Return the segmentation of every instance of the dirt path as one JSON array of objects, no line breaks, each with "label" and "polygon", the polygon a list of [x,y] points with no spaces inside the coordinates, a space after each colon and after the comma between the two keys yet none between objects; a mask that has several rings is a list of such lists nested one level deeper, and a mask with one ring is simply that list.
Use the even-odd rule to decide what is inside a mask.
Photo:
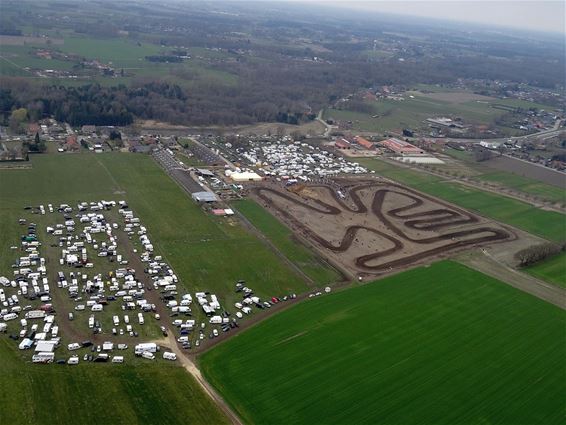
[{"label": "dirt path", "polygon": [[209,395],[230,420],[235,425],[243,425],[243,423],[237,415],[216,391],[205,379],[191,358],[182,351],[179,347],[172,332],[170,332],[168,337],[160,340],[152,341],[159,345],[166,347],[176,354],[179,361],[191,376],[193,376],[205,393]]},{"label": "dirt path", "polygon": [[498,279],[518,289],[566,310],[566,290],[539,280],[532,276],[518,271],[506,265],[492,257],[486,250],[482,250],[481,254],[471,255],[464,255],[458,258],[459,261],[483,273]]}]

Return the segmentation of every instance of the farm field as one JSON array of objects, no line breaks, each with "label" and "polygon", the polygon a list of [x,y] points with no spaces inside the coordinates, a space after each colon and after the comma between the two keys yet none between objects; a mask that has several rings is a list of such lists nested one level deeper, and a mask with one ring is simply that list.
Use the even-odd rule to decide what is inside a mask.
[{"label": "farm field", "polygon": [[306,301],[269,319],[202,355],[200,361],[204,374],[247,423],[342,424],[464,424],[495,423],[499,424],[542,423],[549,425],[562,423],[566,347],[563,342],[565,316],[562,310],[457,263],[441,262],[428,267],[418,268],[366,285]]},{"label": "farm field", "polygon": [[[491,107],[492,104],[526,108],[535,107],[545,109],[553,109],[544,105],[511,99],[500,99],[476,95],[465,92],[438,92],[429,94],[416,91],[409,91],[405,95],[403,100],[384,99],[366,102],[372,109],[370,113],[346,110],[328,109],[324,110],[324,119],[332,118],[343,121],[352,121],[354,129],[363,131],[380,132],[410,128],[425,128],[424,120],[437,116],[459,116],[466,122],[478,124],[494,124],[496,118],[504,114],[504,110]],[[506,127],[499,127],[509,135],[517,135],[522,133],[518,130]]]},{"label": "farm field", "polygon": [[397,181],[475,212],[485,216],[519,228],[533,234],[552,241],[560,242],[566,239],[566,223],[563,214],[557,212],[542,210],[526,203],[514,199],[447,181],[439,177],[401,167],[376,159],[355,158],[360,164],[386,177]]},{"label": "farm field", "polygon": [[[479,163],[474,160],[472,151],[461,151],[453,149],[446,149],[445,153],[457,160],[452,162],[453,168],[456,172],[474,177],[475,180],[492,182],[511,189],[546,200],[561,203],[566,202],[566,196],[564,191],[566,183],[564,178],[560,179],[560,174],[545,168],[534,166],[528,167],[528,170],[523,169],[519,170],[509,165],[507,170],[503,169],[499,170],[497,168],[502,160],[506,163],[509,161],[515,162],[515,166],[519,164],[531,165],[530,164],[518,162],[506,157],[499,157],[485,162]],[[520,175],[518,172],[530,171],[535,169],[539,170],[539,176],[532,176]],[[441,167],[447,169],[446,164]]]},{"label": "farm field", "polygon": [[502,171],[497,171],[484,174],[478,177],[482,180],[498,183],[502,185],[531,195],[561,203],[566,203],[566,195],[565,188],[562,188],[546,184],[533,179]]},{"label": "farm field", "polygon": [[241,213],[257,228],[268,237],[287,258],[294,263],[318,285],[321,285],[336,282],[341,278],[338,272],[328,266],[319,259],[307,248],[294,239],[291,230],[282,224],[253,200],[242,200],[234,202],[235,208]]},{"label": "farm field", "polygon": [[[33,71],[22,74],[22,68],[28,68],[43,70],[48,69],[66,71],[72,71],[77,61],[39,58],[35,53],[37,48],[52,50],[68,54],[72,54],[111,65],[118,73],[117,77],[104,77],[94,70],[87,76],[76,79],[54,78],[41,80],[55,84],[78,85],[95,82],[105,86],[110,85],[127,84],[140,77],[159,77],[189,88],[193,84],[206,82],[210,83],[232,85],[237,82],[237,77],[230,73],[210,68],[207,64],[208,58],[215,57],[222,54],[204,49],[198,49],[193,53],[195,57],[180,63],[154,63],[144,60],[146,56],[166,54],[171,50],[152,43],[138,41],[127,38],[112,39],[96,38],[86,38],[68,32],[61,42],[53,45],[47,45],[43,43],[28,43],[20,45],[1,45],[0,75],[13,76],[34,77]],[[122,68],[125,72],[124,77],[118,74]],[[191,75],[187,80],[182,75]]]},{"label": "farm field", "polygon": [[566,288],[566,253],[564,252],[535,265],[522,269],[526,272],[538,278],[553,284]]},{"label": "farm field", "polygon": [[146,364],[142,367],[127,365],[84,364],[75,366],[35,365],[24,363],[12,341],[5,335],[0,335],[0,357],[2,361],[2,374],[0,378],[0,396],[5,406],[12,406],[1,410],[1,423],[17,425],[22,424],[117,424],[129,425],[135,423],[168,424],[226,424],[230,423],[193,379],[183,368],[169,364]]}]

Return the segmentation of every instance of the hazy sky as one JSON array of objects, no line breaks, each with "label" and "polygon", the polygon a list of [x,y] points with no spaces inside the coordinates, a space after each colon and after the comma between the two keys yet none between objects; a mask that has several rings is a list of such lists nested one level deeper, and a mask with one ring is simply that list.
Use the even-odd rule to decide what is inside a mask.
[{"label": "hazy sky", "polygon": [[493,1],[483,0],[414,0],[410,1],[396,0],[294,0],[307,3],[317,2],[332,4],[337,6],[358,9],[372,10],[378,12],[390,13],[470,22],[548,32],[558,32],[566,34],[565,25],[565,0],[556,1],[540,0],[497,0]]}]

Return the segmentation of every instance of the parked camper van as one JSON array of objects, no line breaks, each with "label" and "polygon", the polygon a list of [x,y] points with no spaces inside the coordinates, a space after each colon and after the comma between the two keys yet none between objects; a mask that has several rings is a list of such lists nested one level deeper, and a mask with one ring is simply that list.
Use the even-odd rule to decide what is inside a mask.
[{"label": "parked camper van", "polygon": [[146,359],[153,360],[155,359],[155,355],[153,353],[146,351],[144,351],[141,356]]},{"label": "parked camper van", "polygon": [[163,355],[163,359],[174,361],[177,359],[176,354],[171,352],[164,352]]}]

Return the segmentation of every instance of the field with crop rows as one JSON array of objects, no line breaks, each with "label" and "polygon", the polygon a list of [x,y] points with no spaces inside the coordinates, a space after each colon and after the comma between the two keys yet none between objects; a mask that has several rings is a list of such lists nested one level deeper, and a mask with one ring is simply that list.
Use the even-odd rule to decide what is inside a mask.
[{"label": "field with crop rows", "polygon": [[374,283],[309,300],[272,317],[235,338],[217,346],[201,357],[201,365],[206,376],[248,423],[261,424],[289,423],[298,424],[451,424],[563,424],[565,383],[564,311],[457,263],[442,262],[395,275]]}]

